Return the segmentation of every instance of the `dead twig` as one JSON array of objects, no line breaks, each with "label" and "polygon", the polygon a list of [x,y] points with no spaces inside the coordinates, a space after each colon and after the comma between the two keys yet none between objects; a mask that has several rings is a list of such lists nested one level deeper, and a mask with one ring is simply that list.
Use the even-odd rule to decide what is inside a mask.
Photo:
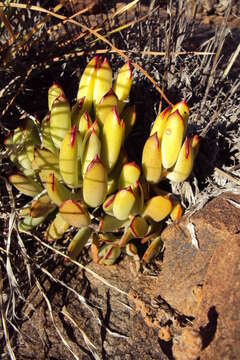
[{"label": "dead twig", "polygon": [[[73,19],[70,19],[65,16],[57,14],[53,12],[39,6],[32,6],[34,5],[29,6],[24,4],[19,4],[11,3],[7,4],[7,5],[2,2],[0,2],[0,7],[6,6],[11,7],[19,8],[21,9],[34,11],[41,12],[48,14],[63,21],[66,21],[75,25],[82,28],[82,29],[86,30],[105,43],[110,46],[111,49],[113,50],[119,55],[126,61],[130,61],[129,57],[116,47],[107,39],[102,35],[98,33],[98,31],[92,29],[83,24],[80,23]],[[173,105],[160,88],[157,84],[155,80],[137,63],[131,61],[131,63],[137,70],[142,72],[148,80],[150,80],[156,89],[164,99],[170,106],[174,106]]]}]

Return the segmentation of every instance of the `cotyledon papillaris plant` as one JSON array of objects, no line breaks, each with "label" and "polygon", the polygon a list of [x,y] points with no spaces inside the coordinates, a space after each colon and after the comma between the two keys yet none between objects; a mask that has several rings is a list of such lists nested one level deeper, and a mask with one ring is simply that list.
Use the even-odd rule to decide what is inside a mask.
[{"label": "cotyledon papillaris plant", "polygon": [[143,150],[142,159],[143,175],[140,167],[134,162],[129,162],[124,146],[124,140],[129,134],[136,120],[135,107],[127,104],[132,82],[132,71],[129,63],[124,64],[120,69],[114,83],[112,77],[112,70],[107,60],[96,55],[87,65],[80,80],[76,103],[71,107],[61,87],[55,83],[50,87],[48,93],[48,101],[49,111],[41,122],[28,118],[22,119],[22,125],[9,134],[5,141],[5,145],[9,150],[10,158],[20,171],[10,175],[9,180],[19,191],[33,199],[18,211],[18,231],[29,231],[43,223],[50,214],[52,219],[45,233],[46,240],[50,242],[60,239],[71,226],[78,229],[67,249],[67,255],[74,259],[78,257],[85,245],[90,242],[93,261],[105,265],[112,265],[123,251],[138,259],[138,251],[135,239],[139,239],[141,243],[150,243],[141,260],[148,263],[157,253],[161,245],[160,224],[169,214],[173,220],[179,220],[182,213],[181,204],[170,194],[161,192],[150,198],[149,184],[156,184],[166,178],[177,182],[185,180],[191,173],[199,143],[197,135],[191,138],[186,137],[186,132],[189,113],[188,106],[184,101],[166,109],[157,116]]}]

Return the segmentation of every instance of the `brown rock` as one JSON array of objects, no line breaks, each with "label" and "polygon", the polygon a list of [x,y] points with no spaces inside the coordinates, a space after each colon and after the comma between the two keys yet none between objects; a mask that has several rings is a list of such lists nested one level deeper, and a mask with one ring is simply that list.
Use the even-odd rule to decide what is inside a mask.
[{"label": "brown rock", "polygon": [[[211,201],[202,209],[196,213],[189,219],[185,219],[178,225],[173,225],[166,228],[162,235],[166,248],[163,259],[161,271],[156,281],[156,287],[153,293],[155,297],[160,296],[166,300],[174,309],[188,316],[196,316],[198,306],[201,299],[201,289],[207,270],[209,262],[217,246],[223,242],[230,234],[236,234],[240,229],[240,209],[238,209],[228,202],[228,198],[240,202],[240,196],[225,194]],[[195,248],[192,244],[191,236],[186,227],[189,220],[194,224],[196,234],[199,244],[199,250]]]},{"label": "brown rock", "polygon": [[175,360],[195,360],[199,357],[202,346],[202,340],[201,336],[199,332],[191,328],[184,328],[180,340],[175,342],[173,346],[173,353]]},{"label": "brown rock", "polygon": [[201,360],[206,359],[227,359],[232,360],[240,358],[240,260],[240,235],[229,235],[217,248],[210,262],[203,287],[203,297],[197,313],[197,317],[194,323],[194,328],[199,329],[203,342],[203,351],[201,355]]}]

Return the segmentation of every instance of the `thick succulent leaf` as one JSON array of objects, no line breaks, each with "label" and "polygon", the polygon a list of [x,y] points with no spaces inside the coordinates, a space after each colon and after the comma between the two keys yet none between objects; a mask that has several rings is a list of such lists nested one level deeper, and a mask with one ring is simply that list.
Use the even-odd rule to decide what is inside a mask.
[{"label": "thick succulent leaf", "polygon": [[113,216],[113,203],[115,198],[115,194],[111,194],[113,195],[108,196],[104,203],[103,203],[102,207],[105,213],[110,215]]},{"label": "thick succulent leaf", "polygon": [[32,201],[29,214],[32,218],[35,218],[43,216],[47,214],[48,214],[56,209],[56,205],[52,204],[51,200],[47,194],[43,194],[42,196],[37,199]]},{"label": "thick succulent leaf", "polygon": [[64,201],[59,208],[59,212],[64,219],[71,225],[77,227],[88,226],[90,223],[90,217],[83,204],[70,199],[65,201]]},{"label": "thick succulent leaf", "polygon": [[14,159],[16,164],[20,171],[24,173],[24,175],[29,176],[34,176],[34,172],[32,168],[32,165],[27,153],[27,147],[24,145],[29,144],[29,132],[27,129],[27,121],[25,118],[22,122],[21,126],[15,129],[13,133],[13,135],[11,139],[14,152]]},{"label": "thick succulent leaf", "polygon": [[53,202],[55,204],[59,206],[65,201],[72,198],[73,196],[70,190],[68,189],[62,184],[57,180],[53,172],[50,172],[47,177],[45,185],[46,188],[49,196]]},{"label": "thick succulent leaf", "polygon": [[118,191],[115,197],[113,205],[113,213],[116,218],[120,220],[124,220],[128,219],[135,202],[135,196],[131,187],[127,187],[129,188],[122,189]]},{"label": "thick succulent leaf", "polygon": [[191,140],[190,138],[192,149],[193,149],[194,157],[194,159],[197,155],[199,150],[200,142],[199,136],[197,134],[193,136],[192,136]]},{"label": "thick succulent leaf", "polygon": [[138,253],[136,245],[132,243],[128,243],[127,245],[126,243],[126,251],[127,255],[131,256],[132,257],[137,257],[138,259]]},{"label": "thick succulent leaf", "polygon": [[79,123],[82,116],[86,110],[85,101],[85,97],[84,97],[80,99],[73,105],[71,112],[72,127],[73,125],[77,125],[77,127],[79,127]]},{"label": "thick succulent leaf", "polygon": [[70,106],[67,100],[64,96],[60,95],[53,103],[52,105],[50,119],[50,130],[52,139],[55,146],[58,150],[60,148],[62,140],[63,140],[66,134],[71,127],[71,115]]},{"label": "thick succulent leaf", "polygon": [[61,95],[65,97],[64,92],[60,86],[58,84],[54,83],[53,84],[49,89],[48,92],[48,108],[50,112],[51,110],[53,102]]},{"label": "thick succulent leaf", "polygon": [[6,151],[7,150],[11,161],[17,165],[18,164],[17,159],[16,153],[17,153],[16,145],[14,145],[13,140],[13,132],[10,132],[4,139],[4,143]]},{"label": "thick succulent leaf", "polygon": [[9,180],[11,184],[15,186],[18,190],[20,192],[25,195],[32,197],[36,196],[38,194],[43,190],[42,186],[38,183],[29,178],[22,174],[18,173],[17,173],[9,176]]},{"label": "thick succulent leaf", "polygon": [[125,125],[125,136],[127,137],[131,131],[136,121],[136,109],[135,105],[128,105],[123,111],[121,115],[121,117],[124,121]]},{"label": "thick succulent leaf", "polygon": [[33,177],[35,174],[33,169],[32,164],[28,156],[26,147],[24,145],[17,153],[17,157],[18,167],[25,176],[29,177]]},{"label": "thick succulent leaf", "polygon": [[85,136],[87,132],[90,128],[92,124],[92,121],[90,116],[89,115],[88,111],[85,111],[82,115],[79,121],[78,128],[82,139],[84,139]]},{"label": "thick succulent leaf", "polygon": [[184,181],[188,178],[192,171],[194,163],[194,154],[190,140],[187,136],[183,144],[178,156],[176,163],[171,171],[168,172],[166,176],[169,180],[171,180],[175,182],[180,182]]},{"label": "thick succulent leaf", "polygon": [[76,125],[74,125],[66,134],[61,144],[59,156],[59,166],[60,172],[64,181],[69,187],[74,188],[78,187],[79,181],[78,175],[79,171],[79,163],[78,159],[79,153],[79,147],[81,142],[81,138]]},{"label": "thick succulent leaf", "polygon": [[99,224],[99,232],[107,233],[117,231],[124,226],[126,226],[129,224],[129,220],[120,220],[112,216],[106,214],[102,219]]},{"label": "thick succulent leaf", "polygon": [[111,173],[108,177],[107,190],[107,194],[111,194],[117,190],[118,188],[118,177],[114,176]]},{"label": "thick succulent leaf", "polygon": [[91,207],[96,207],[101,205],[104,201],[106,197],[107,193],[107,173],[104,166],[97,155],[91,162],[88,166],[83,181],[83,196],[85,203]]},{"label": "thick succulent leaf", "polygon": [[55,218],[48,227],[45,233],[45,237],[47,241],[52,242],[61,239],[64,234],[68,229],[70,226],[67,221],[65,221],[63,217],[58,213],[57,214]]},{"label": "thick succulent leaf", "polygon": [[101,60],[99,56],[95,56],[87,65],[82,75],[80,80],[79,87],[77,95],[77,99],[78,101],[83,98],[85,98],[84,105],[85,103],[86,110],[90,111],[92,106],[93,98],[93,94],[95,83],[97,73],[98,63]]},{"label": "thick succulent leaf", "polygon": [[92,229],[86,226],[87,227],[84,227],[80,228],[70,243],[67,250],[67,255],[74,260],[76,260],[82,251],[84,247],[88,241],[92,233]]},{"label": "thick succulent leaf", "polygon": [[100,137],[100,127],[97,120],[95,120],[90,127],[89,130],[90,133],[94,130],[96,134]]},{"label": "thick succulent leaf", "polygon": [[141,173],[141,171],[139,167],[135,162],[130,162],[132,163],[127,163],[123,165],[120,175],[119,180],[118,188],[120,189],[125,188],[129,186],[133,185],[139,180]]},{"label": "thick succulent leaf", "polygon": [[40,145],[41,143],[39,135],[38,127],[37,126],[33,120],[29,118],[27,118],[24,132],[25,132],[25,138],[24,145],[26,149],[27,154],[30,161],[32,161],[34,157],[34,147]]},{"label": "thick succulent leaf", "polygon": [[185,100],[180,102],[179,102],[173,106],[172,111],[171,109],[171,114],[175,112],[177,110],[183,119],[184,123],[184,135],[186,132],[188,123],[189,115],[189,109],[187,104]]},{"label": "thick succulent leaf", "polygon": [[111,172],[108,177],[108,194],[110,194],[116,191],[118,188],[119,177],[123,166],[124,164],[128,163],[128,159],[126,151],[125,152],[124,148],[121,148],[119,156],[116,164]]},{"label": "thick succulent leaf", "polygon": [[98,104],[95,104],[96,117],[101,127],[102,127],[109,113],[112,109],[112,108],[117,106],[118,101],[117,97],[113,92],[111,88],[110,91],[108,93],[104,95]]},{"label": "thick succulent leaf", "polygon": [[18,223],[18,229],[20,232],[29,231],[30,231],[42,223],[45,219],[48,214],[46,214],[46,216],[42,216],[37,218],[33,218],[30,216],[26,216],[21,220]]},{"label": "thick succulent leaf", "polygon": [[105,166],[108,172],[109,173],[114,167],[117,162],[121,147],[123,139],[124,133],[124,122],[120,120],[116,108],[113,108],[104,122],[102,138],[102,159]]},{"label": "thick succulent leaf", "polygon": [[132,83],[132,72],[131,67],[129,62],[127,62],[120,69],[115,82],[113,86],[114,93],[115,93],[120,101],[123,101],[127,99],[129,95]]},{"label": "thick succulent leaf", "polygon": [[125,247],[128,242],[132,240],[134,236],[133,235],[131,229],[128,227],[126,227],[123,234],[122,234],[121,238],[119,242],[119,247],[123,248],[124,247]]},{"label": "thick succulent leaf", "polygon": [[119,239],[114,234],[110,233],[101,233],[103,234],[99,234],[99,240],[105,243],[116,244],[120,243],[119,242]]},{"label": "thick succulent leaf", "polygon": [[176,201],[173,201],[173,207],[170,213],[170,216],[173,221],[178,222],[182,216],[183,211],[180,202]]},{"label": "thick succulent leaf", "polygon": [[150,183],[157,183],[160,181],[162,173],[162,159],[161,148],[157,133],[154,133],[153,135],[148,138],[143,148],[142,161],[143,172],[147,181]]},{"label": "thick succulent leaf", "polygon": [[144,203],[144,192],[141,184],[138,180],[133,187],[132,185],[132,187],[135,197],[135,202],[133,207],[131,211],[131,215],[136,215],[141,214],[143,209]]},{"label": "thick succulent leaf", "polygon": [[183,119],[177,109],[177,111],[169,115],[165,129],[162,136],[161,148],[162,156],[162,164],[165,169],[171,168],[175,163],[178,157],[179,152],[181,148],[184,132],[184,123]]},{"label": "thick succulent leaf", "polygon": [[59,170],[59,163],[58,156],[47,150],[38,148],[39,147],[35,147],[34,152],[34,159],[32,163],[33,168],[38,172],[43,183],[45,183],[47,180],[49,173],[50,172],[54,172],[55,177],[60,181],[61,177]]},{"label": "thick succulent leaf", "polygon": [[168,107],[160,113],[158,115],[153,124],[153,126],[151,130],[150,136],[151,136],[156,133],[157,133],[159,141],[161,140],[163,134],[167,121],[168,117],[171,112],[171,107]]},{"label": "thick succulent leaf", "polygon": [[101,143],[98,136],[93,128],[91,131],[88,136],[83,148],[82,161],[82,176],[84,176],[89,165],[96,156],[100,157],[101,153]]},{"label": "thick succulent leaf", "polygon": [[145,176],[141,175],[140,179],[139,183],[140,182],[142,190],[143,190],[144,200],[148,200],[150,196],[150,186],[148,182],[146,180]]},{"label": "thick succulent leaf", "polygon": [[18,210],[18,214],[21,219],[21,217],[30,216],[31,205],[31,201],[29,204],[28,202],[25,206]]},{"label": "thick succulent leaf", "polygon": [[106,244],[100,249],[99,253],[100,261],[99,259],[99,264],[104,265],[113,265],[121,253],[121,249],[120,248],[110,244]]},{"label": "thick succulent leaf", "polygon": [[112,87],[112,70],[106,58],[105,58],[103,62],[98,67],[95,81],[94,85],[93,96],[94,103],[98,105],[102,98],[102,97],[108,93]]},{"label": "thick succulent leaf", "polygon": [[25,139],[25,135],[26,135],[25,131],[26,123],[24,120],[20,126],[14,129],[13,136],[13,140],[12,140],[14,145],[17,146],[22,145],[24,143]]},{"label": "thick succulent leaf", "polygon": [[147,217],[157,222],[161,221],[169,215],[172,209],[172,202],[168,197],[164,197],[164,196],[159,195],[153,197],[145,204],[142,216]]},{"label": "thick succulent leaf", "polygon": [[41,127],[42,141],[42,146],[46,149],[50,151],[52,153],[56,155],[58,154],[58,150],[55,146],[52,139],[51,135],[50,126],[50,111],[44,118],[42,121]]},{"label": "thick succulent leaf", "polygon": [[142,261],[146,263],[150,263],[152,259],[158,255],[160,250],[161,250],[163,246],[163,242],[160,235],[153,240],[145,252],[143,256]]},{"label": "thick succulent leaf", "polygon": [[130,225],[130,229],[132,234],[135,238],[141,238],[145,236],[148,232],[149,226],[147,222],[144,217],[139,216],[135,216],[131,221]]}]

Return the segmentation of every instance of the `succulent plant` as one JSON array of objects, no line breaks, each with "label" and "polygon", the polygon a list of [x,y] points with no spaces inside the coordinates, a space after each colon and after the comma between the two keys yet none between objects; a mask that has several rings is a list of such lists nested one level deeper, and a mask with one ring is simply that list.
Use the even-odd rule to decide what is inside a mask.
[{"label": "succulent plant", "polygon": [[198,151],[199,145],[199,139],[197,135],[190,137],[186,136],[189,113],[189,109],[185,101],[181,101],[171,108],[167,108],[159,114],[153,124],[149,137],[144,146],[142,157],[142,162],[143,172],[147,181],[150,183],[155,184],[166,178],[175,182],[181,182],[186,180],[192,172],[194,161]]},{"label": "succulent plant", "polygon": [[158,115],[143,151],[142,160],[143,176],[140,167],[134,162],[129,161],[124,146],[125,139],[129,134],[136,120],[135,107],[127,104],[132,82],[132,71],[129,63],[123,64],[113,84],[111,67],[106,59],[96,56],[87,64],[80,80],[76,103],[71,107],[61,87],[55,83],[48,90],[48,103],[49,111],[40,124],[31,118],[23,119],[21,126],[15,129],[5,140],[5,145],[9,150],[10,158],[18,168],[18,172],[12,174],[9,179],[19,192],[33,198],[28,204],[18,211],[19,219],[19,231],[30,231],[45,221],[51,213],[51,220],[45,232],[45,239],[50,242],[59,240],[70,227],[78,229],[67,249],[67,255],[74,259],[78,257],[85,245],[89,243],[93,260],[104,265],[114,264],[123,251],[134,258],[138,258],[137,239],[142,239],[141,243],[151,243],[143,256],[143,261],[147,263],[156,255],[161,245],[160,222],[170,215],[173,220],[179,220],[182,212],[181,205],[171,195],[163,193],[150,197],[148,182],[153,185],[165,178],[175,181],[184,181],[191,172],[198,147],[198,140],[196,136],[192,138],[185,137],[189,111],[185,102],[178,103],[172,109],[168,108]]}]

